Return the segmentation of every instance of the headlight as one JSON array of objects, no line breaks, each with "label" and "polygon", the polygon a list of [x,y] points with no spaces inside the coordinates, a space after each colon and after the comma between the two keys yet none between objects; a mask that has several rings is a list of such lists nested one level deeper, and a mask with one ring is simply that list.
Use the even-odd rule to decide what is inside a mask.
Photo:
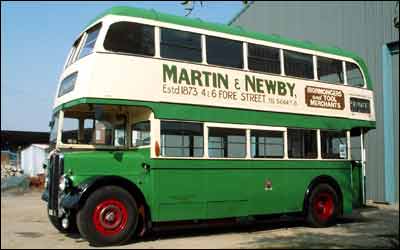
[{"label": "headlight", "polygon": [[59,184],[59,189],[62,191],[66,190],[65,189],[70,187],[71,185],[71,180],[66,176],[64,175],[60,177]]}]

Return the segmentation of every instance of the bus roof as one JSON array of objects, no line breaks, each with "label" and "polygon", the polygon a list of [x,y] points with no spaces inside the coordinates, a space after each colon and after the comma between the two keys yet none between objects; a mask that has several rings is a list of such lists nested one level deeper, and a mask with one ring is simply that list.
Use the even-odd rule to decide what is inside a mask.
[{"label": "bus roof", "polygon": [[313,50],[346,57],[354,59],[359,64],[363,71],[366,79],[367,88],[372,90],[372,82],[366,65],[363,59],[354,52],[335,47],[326,47],[318,45],[309,41],[296,40],[282,37],[278,35],[272,35],[256,32],[246,30],[238,26],[233,26],[216,23],[206,22],[198,18],[195,19],[158,12],[152,9],[148,10],[139,8],[120,6],[109,8],[104,12],[91,21],[87,27],[91,25],[106,15],[113,15],[137,17],[163,22],[186,26],[208,30],[223,33],[245,37],[271,42],[287,45],[295,47]]}]

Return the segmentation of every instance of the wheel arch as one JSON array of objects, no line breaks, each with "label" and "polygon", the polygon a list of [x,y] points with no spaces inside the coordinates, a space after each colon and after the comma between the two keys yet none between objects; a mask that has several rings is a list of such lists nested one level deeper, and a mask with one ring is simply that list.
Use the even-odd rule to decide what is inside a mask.
[{"label": "wheel arch", "polygon": [[145,211],[146,219],[152,218],[150,216],[150,209],[148,205],[147,201],[142,191],[136,184],[129,180],[125,178],[118,176],[98,176],[89,179],[80,184],[78,188],[80,195],[79,201],[77,205],[77,209],[80,209],[84,204],[90,195],[97,189],[102,187],[111,185],[120,187],[129,192],[138,204],[138,211],[143,204]]},{"label": "wheel arch", "polygon": [[307,202],[310,196],[313,189],[319,184],[327,184],[329,185],[337,192],[339,200],[339,206],[340,210],[339,213],[343,215],[343,194],[341,189],[338,183],[333,177],[326,175],[321,175],[316,177],[311,181],[306,190],[303,202],[303,211],[304,215],[307,211],[308,207],[308,202]]}]

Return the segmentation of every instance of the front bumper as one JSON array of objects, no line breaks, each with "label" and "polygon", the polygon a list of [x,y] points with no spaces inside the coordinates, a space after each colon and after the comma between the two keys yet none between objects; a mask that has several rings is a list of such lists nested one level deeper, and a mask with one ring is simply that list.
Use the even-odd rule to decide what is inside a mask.
[{"label": "front bumper", "polygon": [[82,193],[75,191],[73,191],[66,194],[61,198],[61,202],[60,204],[62,208],[67,209],[78,209],[80,200],[82,195],[80,194]]},{"label": "front bumper", "polygon": [[[66,209],[77,209],[79,205],[79,202],[81,198],[82,194],[76,190],[73,190],[67,193],[61,193],[59,199],[60,197],[60,207]],[[49,202],[49,193],[47,189],[42,193],[41,200],[42,200],[46,202]]]}]

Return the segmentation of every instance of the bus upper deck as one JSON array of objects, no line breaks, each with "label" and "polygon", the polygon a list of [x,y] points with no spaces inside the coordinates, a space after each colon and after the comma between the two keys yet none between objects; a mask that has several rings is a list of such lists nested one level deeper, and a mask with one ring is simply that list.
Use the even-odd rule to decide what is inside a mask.
[{"label": "bus upper deck", "polygon": [[277,37],[248,32],[237,28],[211,24],[196,20],[184,19],[154,12],[123,7],[111,9],[91,24],[88,29],[80,34],[69,54],[60,82],[54,106],[55,111],[74,101],[87,102],[103,99],[109,102],[127,100],[145,103],[159,116],[166,112],[157,103],[198,106],[203,111],[207,108],[259,111],[268,111],[291,115],[297,114],[323,117],[327,119],[331,117],[349,119],[356,121],[355,127],[375,127],[374,101],[371,81],[363,61],[354,54],[336,48],[324,49],[307,42],[297,42]]}]

